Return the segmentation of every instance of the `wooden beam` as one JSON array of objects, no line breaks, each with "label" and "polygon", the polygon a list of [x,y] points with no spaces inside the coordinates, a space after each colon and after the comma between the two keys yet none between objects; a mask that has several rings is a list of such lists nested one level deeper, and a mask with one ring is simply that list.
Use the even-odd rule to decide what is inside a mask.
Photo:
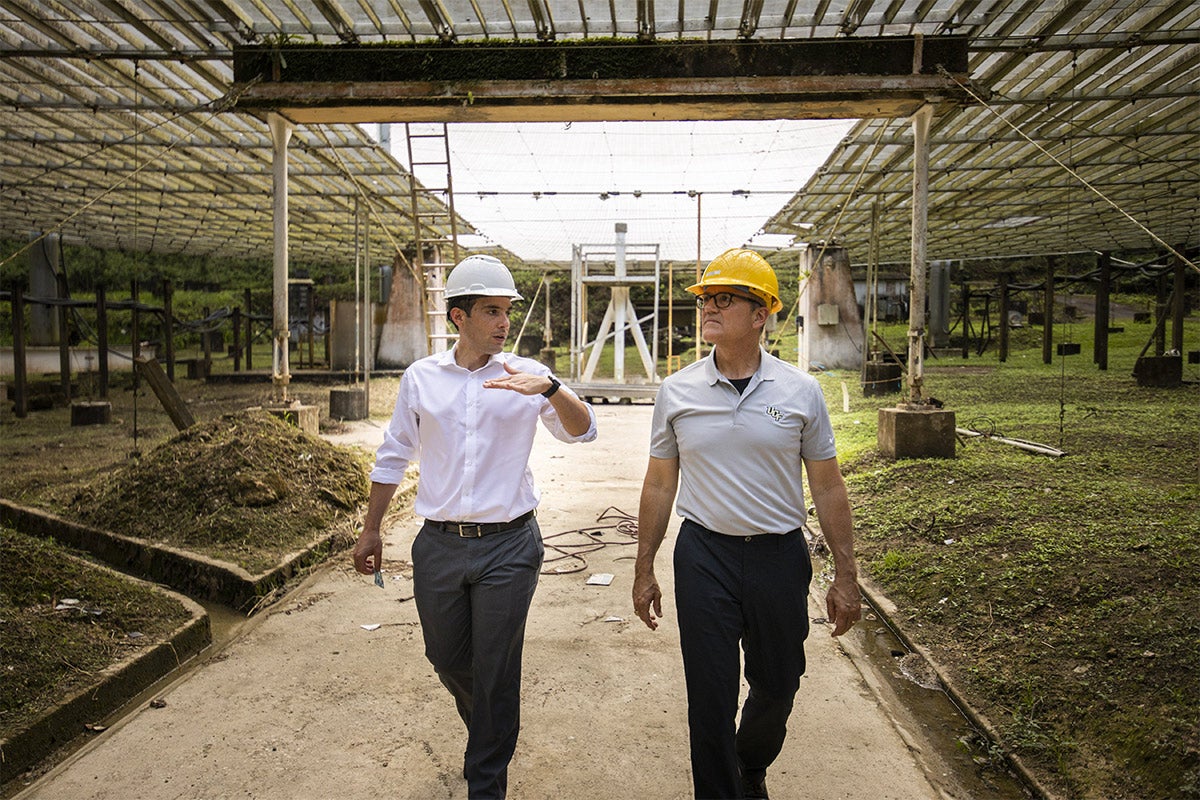
[{"label": "wooden beam", "polygon": [[254,112],[275,111],[298,123],[440,121],[534,121],[907,117],[924,104],[968,102],[955,79],[966,77],[968,41],[963,37],[929,37],[921,45],[920,67],[914,72],[915,38],[883,37],[831,40],[632,42],[597,43],[485,44],[476,43],[369,46],[321,45],[250,46],[234,48],[235,81],[250,86],[239,96],[238,109]]}]

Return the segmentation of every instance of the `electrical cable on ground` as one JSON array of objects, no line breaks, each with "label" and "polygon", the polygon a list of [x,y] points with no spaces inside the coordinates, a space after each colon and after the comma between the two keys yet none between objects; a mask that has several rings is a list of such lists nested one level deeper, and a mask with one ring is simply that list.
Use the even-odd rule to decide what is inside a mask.
[{"label": "electrical cable on ground", "polygon": [[[608,546],[623,546],[637,543],[637,518],[611,505],[596,518],[598,525],[563,531],[543,537],[546,549],[554,551],[558,555],[545,557],[541,574],[546,575],[574,574],[586,570],[588,565],[585,555],[598,551]],[[553,541],[568,536],[583,537],[578,542],[557,542]],[[551,564],[565,561],[569,564],[551,568],[546,567]]]}]

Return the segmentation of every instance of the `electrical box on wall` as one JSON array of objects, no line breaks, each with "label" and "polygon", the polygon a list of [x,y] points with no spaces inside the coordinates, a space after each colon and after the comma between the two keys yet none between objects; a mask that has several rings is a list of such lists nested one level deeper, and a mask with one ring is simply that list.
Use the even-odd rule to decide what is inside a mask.
[{"label": "electrical box on wall", "polygon": [[839,307],[834,304],[819,304],[817,307],[817,319],[818,325],[837,325],[839,321]]}]

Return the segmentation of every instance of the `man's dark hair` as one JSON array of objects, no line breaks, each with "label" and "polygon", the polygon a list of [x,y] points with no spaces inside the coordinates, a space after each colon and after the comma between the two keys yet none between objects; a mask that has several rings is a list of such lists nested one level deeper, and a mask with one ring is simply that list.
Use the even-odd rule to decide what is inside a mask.
[{"label": "man's dark hair", "polygon": [[451,299],[447,301],[447,308],[446,312],[447,320],[458,331],[458,326],[454,323],[450,313],[454,308],[461,308],[465,312],[467,316],[471,315],[475,303],[483,297],[483,295],[463,295]]}]

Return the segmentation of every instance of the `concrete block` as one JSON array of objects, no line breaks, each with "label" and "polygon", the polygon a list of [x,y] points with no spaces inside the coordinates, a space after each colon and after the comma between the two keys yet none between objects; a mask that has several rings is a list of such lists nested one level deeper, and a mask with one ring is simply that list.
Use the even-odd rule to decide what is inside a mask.
[{"label": "concrete block", "polygon": [[955,412],[943,409],[884,408],[879,410],[877,436],[877,444],[883,456],[890,459],[913,458],[955,458],[956,432]]},{"label": "concrete block", "polygon": [[863,396],[868,397],[900,393],[902,369],[901,365],[895,362],[884,362],[872,361],[865,364],[864,369],[863,388]]},{"label": "concrete block", "polygon": [[71,404],[71,427],[90,425],[109,424],[112,420],[112,414],[111,403],[107,401],[78,401]]},{"label": "concrete block", "polygon": [[329,415],[332,419],[347,420],[361,420],[367,418],[368,412],[367,392],[364,386],[353,386],[349,387],[339,387],[330,390],[330,411]]},{"label": "concrete block", "polygon": [[309,434],[315,436],[319,435],[319,406],[308,406],[297,404],[282,406],[264,406],[264,410]]},{"label": "concrete block", "polygon": [[1180,386],[1182,382],[1183,363],[1181,356],[1144,356],[1135,361],[1134,374],[1138,386],[1172,388]]}]

